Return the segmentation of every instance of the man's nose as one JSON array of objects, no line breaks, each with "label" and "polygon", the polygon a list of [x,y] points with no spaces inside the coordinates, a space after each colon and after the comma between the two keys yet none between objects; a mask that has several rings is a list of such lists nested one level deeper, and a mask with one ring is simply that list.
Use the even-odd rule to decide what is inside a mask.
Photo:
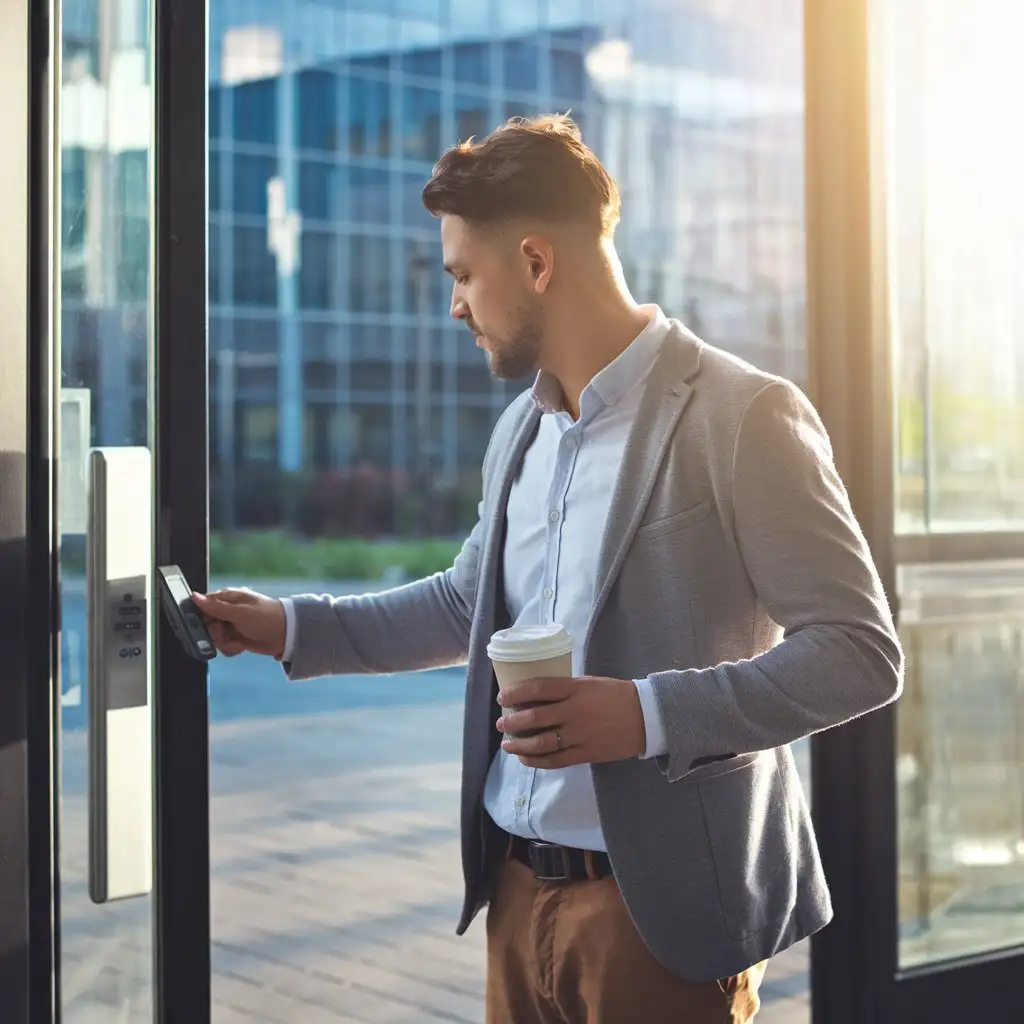
[{"label": "man's nose", "polygon": [[457,296],[455,292],[453,292],[450,308],[450,314],[451,318],[457,321],[461,321],[467,319],[469,312],[468,307],[461,297]]}]

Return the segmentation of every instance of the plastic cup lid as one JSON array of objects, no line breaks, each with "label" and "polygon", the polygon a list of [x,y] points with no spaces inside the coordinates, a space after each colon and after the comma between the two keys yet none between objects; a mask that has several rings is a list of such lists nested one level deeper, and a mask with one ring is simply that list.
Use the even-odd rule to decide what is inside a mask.
[{"label": "plastic cup lid", "polygon": [[540,661],[560,656],[573,651],[573,637],[561,624],[546,624],[544,625],[519,625],[495,632],[488,645],[487,652],[492,660],[510,662]]}]

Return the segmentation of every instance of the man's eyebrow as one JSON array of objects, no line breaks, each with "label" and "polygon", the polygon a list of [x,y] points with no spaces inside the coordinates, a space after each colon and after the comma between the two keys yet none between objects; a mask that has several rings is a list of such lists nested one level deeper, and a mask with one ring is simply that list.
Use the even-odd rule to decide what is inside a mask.
[{"label": "man's eyebrow", "polygon": [[456,270],[450,263],[444,262],[443,267],[444,271],[452,277],[456,276]]}]

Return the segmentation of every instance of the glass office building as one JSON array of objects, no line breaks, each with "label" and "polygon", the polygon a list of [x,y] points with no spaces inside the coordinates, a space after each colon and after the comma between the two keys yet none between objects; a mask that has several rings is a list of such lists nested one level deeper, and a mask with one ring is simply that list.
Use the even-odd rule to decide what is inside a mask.
[{"label": "glass office building", "polygon": [[[482,136],[511,116],[568,111],[621,186],[624,214],[617,240],[635,297],[660,304],[707,339],[800,382],[804,375],[803,161],[800,5],[792,0],[737,8],[701,2],[663,3],[434,0],[255,2],[217,1],[210,6],[209,194],[211,386],[214,526],[266,527],[284,521],[307,532],[401,533],[417,478],[432,480],[431,532],[456,533],[475,509],[479,464],[491,425],[521,384],[495,384],[463,327],[450,322],[437,226],[421,207],[420,191],[441,151],[460,140]],[[124,313],[144,284],[145,232],[131,223],[130,197],[146,186],[130,136],[117,154],[96,152],[85,138],[66,141],[65,192],[76,197],[91,173],[96,195],[65,222],[65,365],[76,367],[84,388],[104,376],[104,406],[96,412],[99,440],[138,433],[145,406],[136,335],[146,327]],[[88,102],[97,62],[111,51],[118,75],[139,75],[123,34],[142,29],[127,16],[98,18],[96,4],[80,1],[66,19],[66,56]],[[96,218],[103,219],[103,189],[127,196],[117,208],[120,260],[95,282],[72,272]],[[122,312],[112,321],[98,297],[113,288]],[[129,110],[114,110],[128,135],[140,128]],[[325,505],[352,507],[348,517],[325,512]]]}]

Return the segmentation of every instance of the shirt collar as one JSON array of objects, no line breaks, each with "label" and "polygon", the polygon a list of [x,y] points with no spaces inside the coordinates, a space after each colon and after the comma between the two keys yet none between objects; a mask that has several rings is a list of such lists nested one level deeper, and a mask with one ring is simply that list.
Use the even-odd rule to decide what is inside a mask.
[{"label": "shirt collar", "polygon": [[[648,324],[621,354],[594,377],[581,396],[581,416],[593,415],[599,408],[614,405],[632,389],[646,379],[670,329],[670,323],[659,306],[650,305],[639,307],[650,316]],[[561,388],[557,380],[543,369],[538,374],[533,387],[533,400],[544,413],[561,411],[563,407]]]}]

